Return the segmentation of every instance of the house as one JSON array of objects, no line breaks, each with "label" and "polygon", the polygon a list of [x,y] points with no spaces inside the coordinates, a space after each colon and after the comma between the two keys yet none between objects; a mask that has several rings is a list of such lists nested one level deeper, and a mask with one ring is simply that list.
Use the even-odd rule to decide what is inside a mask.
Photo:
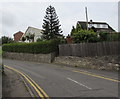
[{"label": "house", "polygon": [[[41,40],[43,33],[42,35],[43,31],[44,30],[32,27],[28,27],[27,30],[26,30],[24,35],[22,36],[25,37],[26,37],[30,35],[34,35],[33,42],[36,42],[39,37]],[[28,42],[28,40],[24,41],[27,42]],[[32,42],[31,40],[30,42]]]},{"label": "house", "polygon": [[24,33],[20,31],[18,32],[13,35],[14,37],[14,41],[18,42],[21,41],[21,37],[22,37]]},{"label": "house", "polygon": [[[93,22],[91,19],[89,23],[88,21],[88,29],[92,29],[96,32],[105,32],[112,33],[116,31],[110,26],[110,25],[105,22]],[[85,21],[78,21],[77,24],[80,24],[82,29],[87,30],[87,22]]]}]

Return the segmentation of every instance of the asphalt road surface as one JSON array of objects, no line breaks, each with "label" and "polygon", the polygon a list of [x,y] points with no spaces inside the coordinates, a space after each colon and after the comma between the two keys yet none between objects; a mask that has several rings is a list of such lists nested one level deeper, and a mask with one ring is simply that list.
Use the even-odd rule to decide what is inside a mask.
[{"label": "asphalt road surface", "polygon": [[72,68],[58,65],[52,64],[42,63],[28,62],[15,60],[3,59],[3,64],[14,68],[30,76],[50,97],[118,97],[118,74],[117,72],[100,70],[96,70]]}]

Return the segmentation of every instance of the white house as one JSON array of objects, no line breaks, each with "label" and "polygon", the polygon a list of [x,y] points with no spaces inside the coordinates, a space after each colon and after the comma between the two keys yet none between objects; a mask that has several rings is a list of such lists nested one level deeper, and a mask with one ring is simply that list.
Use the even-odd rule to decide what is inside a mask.
[{"label": "white house", "polygon": [[[28,27],[27,30],[26,30],[24,35],[23,36],[23,37],[27,37],[26,36],[34,34],[34,42],[36,42],[38,38],[41,38],[43,34],[42,35],[43,31],[44,30],[32,27]],[[24,42],[29,42],[27,40]]]}]

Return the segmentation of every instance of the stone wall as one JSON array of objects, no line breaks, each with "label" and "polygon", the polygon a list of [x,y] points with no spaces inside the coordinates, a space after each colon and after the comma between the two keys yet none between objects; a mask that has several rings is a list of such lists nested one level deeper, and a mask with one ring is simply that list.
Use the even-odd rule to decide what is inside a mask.
[{"label": "stone wall", "polygon": [[8,52],[4,52],[3,57],[6,58],[18,60],[27,61],[40,62],[50,63],[54,60],[55,54],[56,53],[44,54],[35,54],[21,53],[16,53]]},{"label": "stone wall", "polygon": [[55,59],[55,63],[58,64],[60,64],[70,66],[76,67],[89,68],[94,69],[109,70],[119,70],[120,64],[120,56],[105,56],[97,57],[99,56],[95,57],[80,57],[66,56],[59,56],[61,57],[56,57]]}]

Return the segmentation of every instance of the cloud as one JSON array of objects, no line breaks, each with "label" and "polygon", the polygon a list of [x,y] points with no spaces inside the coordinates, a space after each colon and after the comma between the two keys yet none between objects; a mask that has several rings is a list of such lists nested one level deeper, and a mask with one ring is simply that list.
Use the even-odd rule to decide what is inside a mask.
[{"label": "cloud", "polygon": [[118,7],[118,30],[120,33],[120,2],[119,0]]},{"label": "cloud", "polygon": [[25,32],[25,31],[29,25],[30,26],[38,28],[42,28],[43,21],[45,14],[46,8],[50,5],[54,6],[56,10],[58,17],[60,21],[61,27],[63,31],[64,35],[65,35],[69,34],[73,25],[75,26],[77,22],[78,21],[85,20],[85,9],[86,5],[88,7],[88,11],[89,19],[93,19],[93,21],[104,21],[108,23],[113,27],[116,29],[117,27],[117,17],[118,17],[116,9],[116,4],[118,3],[104,3],[100,2],[96,3],[90,3],[84,2],[86,3],[80,2],[58,2],[60,3],[52,2],[41,2],[37,3],[33,2],[24,2],[14,3],[16,2],[11,3],[7,2],[2,4],[2,17],[3,15],[2,23],[0,23],[3,27],[3,34],[6,35],[12,36],[15,32],[21,31]]},{"label": "cloud", "polygon": [[15,15],[14,15],[11,13],[7,11],[5,12],[3,12],[2,15],[2,23],[3,27],[7,27],[5,28],[10,27],[11,27],[15,25],[16,23],[16,19]]}]

